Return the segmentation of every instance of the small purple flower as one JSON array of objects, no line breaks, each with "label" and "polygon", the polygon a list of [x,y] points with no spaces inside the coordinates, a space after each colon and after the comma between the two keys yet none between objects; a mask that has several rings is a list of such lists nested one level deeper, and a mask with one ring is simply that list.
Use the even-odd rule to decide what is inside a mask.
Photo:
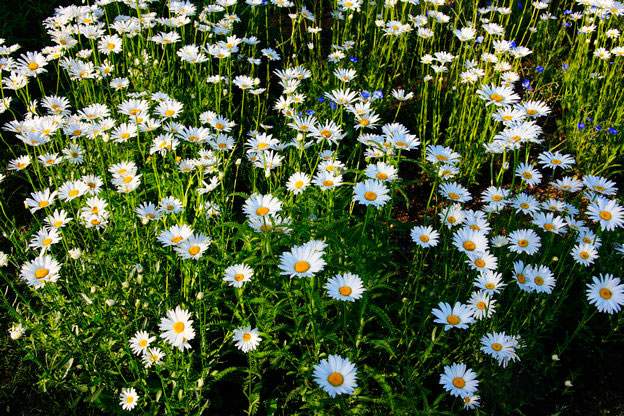
[{"label": "small purple flower", "polygon": [[362,98],[366,99],[370,98],[370,94],[371,95],[369,91],[365,90],[363,90],[362,92],[361,90],[360,96],[361,94]]},{"label": "small purple flower", "polygon": [[600,132],[602,130],[602,126],[599,124],[595,126],[595,130],[598,132]]},{"label": "small purple flower", "polygon": [[475,40],[475,42],[480,44],[481,43],[483,42],[484,38],[483,36],[478,36]]},{"label": "small purple flower", "polygon": [[318,97],[318,102],[322,103],[325,102],[325,98],[321,96],[322,97]]},{"label": "small purple flower", "polygon": [[609,134],[613,135],[617,135],[618,134],[618,130],[612,127],[608,128],[608,130]]},{"label": "small purple flower", "polygon": [[356,63],[358,62],[358,58],[354,56],[351,56],[349,59],[351,62]]},{"label": "small purple flower", "polygon": [[566,71],[569,67],[569,64],[565,63],[563,63],[562,66],[562,70]]},{"label": "small purple flower", "polygon": [[310,109],[308,110],[306,110],[305,113],[310,116],[315,114],[315,111]]},{"label": "small purple flower", "polygon": [[523,79],[522,82],[522,87],[525,89],[530,90],[531,88],[531,84],[529,79]]},{"label": "small purple flower", "polygon": [[373,92],[373,99],[379,99],[383,98],[383,92],[381,90],[377,90]]},{"label": "small purple flower", "polygon": [[329,104],[331,110],[335,110],[337,107],[336,103],[332,101],[330,101]]},{"label": "small purple flower", "polygon": [[579,130],[583,130],[585,128],[585,124],[583,122],[579,122],[577,126]]},{"label": "small purple flower", "polygon": [[535,71],[539,73],[543,73],[544,71],[544,67],[539,65],[537,67],[536,65]]},{"label": "small purple flower", "polygon": [[514,40],[509,44],[511,44],[511,48],[516,48],[517,46],[517,44],[515,40]]}]

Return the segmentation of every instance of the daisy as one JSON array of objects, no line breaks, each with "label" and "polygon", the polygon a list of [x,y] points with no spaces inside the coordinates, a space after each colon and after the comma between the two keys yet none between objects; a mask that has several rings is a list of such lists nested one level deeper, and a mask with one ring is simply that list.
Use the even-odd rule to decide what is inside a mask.
[{"label": "daisy", "polygon": [[386,181],[390,182],[396,179],[397,175],[397,169],[394,167],[383,162],[378,162],[375,164],[370,164],[366,167],[365,174],[368,178],[377,180],[385,182]]},{"label": "daisy", "polygon": [[598,277],[594,276],[591,284],[587,284],[587,291],[586,289],[587,298],[590,304],[595,305],[599,312],[602,312],[612,314],[619,311],[624,303],[624,285],[620,284],[620,279],[610,274],[600,274]]},{"label": "daisy", "polygon": [[323,270],[326,263],[323,259],[324,252],[314,247],[308,243],[308,244],[293,247],[290,251],[282,253],[280,256],[280,263],[279,267],[282,275],[287,275],[291,277],[311,277],[316,273]]},{"label": "daisy", "polygon": [[412,241],[416,243],[419,246],[425,248],[433,247],[437,246],[439,237],[439,233],[429,226],[414,226],[411,231],[410,234]]},{"label": "daisy", "polygon": [[519,337],[506,335],[505,332],[493,332],[485,335],[481,338],[481,351],[488,355],[489,355],[496,359],[500,365],[504,368],[508,365],[510,361],[515,361],[519,360],[516,350],[519,344]]},{"label": "daisy", "polygon": [[512,202],[512,206],[518,213],[522,213],[532,215],[539,210],[539,204],[538,200],[534,197],[525,193],[521,193],[516,196]]},{"label": "daisy", "polygon": [[583,177],[583,183],[587,189],[593,192],[598,193],[604,195],[614,195],[617,191],[617,187],[615,182],[610,181],[605,178],[597,176],[587,175]]},{"label": "daisy", "polygon": [[526,253],[533,256],[541,247],[541,239],[537,233],[530,229],[522,229],[511,232],[508,238],[509,242],[509,251],[516,253]]},{"label": "daisy", "polygon": [[553,292],[552,291],[556,283],[555,277],[551,271],[547,266],[535,266],[530,268],[527,272],[527,277],[528,283],[531,289],[539,293],[545,293],[549,294]]},{"label": "daisy", "polygon": [[183,104],[175,100],[167,99],[160,102],[154,111],[163,119],[173,119],[177,118],[180,114],[183,108]]},{"label": "daisy", "polygon": [[490,318],[495,311],[495,305],[496,301],[492,299],[490,294],[485,291],[477,291],[472,294],[468,302],[468,305],[472,311],[472,315],[476,320],[480,320],[484,318]]},{"label": "daisy", "polygon": [[350,273],[345,273],[343,274],[339,274],[329,279],[325,286],[329,296],[334,299],[352,302],[360,298],[366,289],[363,286],[362,281],[357,275]]},{"label": "daisy", "polygon": [[474,286],[490,294],[495,294],[500,292],[506,285],[506,284],[502,282],[502,275],[499,273],[492,270],[486,270],[481,272],[479,277],[474,281]]},{"label": "daisy", "polygon": [[61,237],[57,229],[58,228],[51,228],[49,229],[44,227],[44,228],[38,231],[31,239],[29,244],[30,248],[39,249],[43,252],[50,248],[54,244],[58,243],[61,239]]},{"label": "daisy", "polygon": [[483,272],[487,270],[495,270],[497,267],[497,258],[488,252],[470,252],[468,255],[468,260],[465,262],[470,265],[473,269],[478,271]]},{"label": "daisy", "polygon": [[470,194],[467,189],[460,185],[456,183],[452,182],[446,182],[441,185],[439,191],[444,197],[454,202],[459,203],[469,202],[472,198]]},{"label": "daisy", "polygon": [[341,185],[342,183],[342,175],[335,175],[332,173],[328,172],[318,171],[314,177],[313,181],[314,185],[318,186],[322,191],[332,189]]},{"label": "daisy", "polygon": [[205,250],[209,247],[211,243],[211,239],[206,236],[202,234],[192,234],[182,241],[175,245],[174,249],[179,256],[184,259],[189,259],[198,260],[203,254]]},{"label": "daisy", "polygon": [[558,152],[559,151],[553,152],[545,151],[538,156],[538,161],[545,167],[555,170],[558,168],[565,170],[572,166],[576,162],[572,156]]},{"label": "daisy", "polygon": [[167,214],[177,214],[181,212],[183,208],[183,204],[180,200],[172,196],[161,199],[159,204],[160,208]]},{"label": "daisy", "polygon": [[223,279],[226,282],[231,286],[238,288],[241,287],[253,277],[254,272],[252,268],[244,264],[235,264],[226,268]]},{"label": "daisy", "polygon": [[123,410],[131,410],[135,408],[139,400],[139,396],[134,388],[125,388],[121,390],[120,396],[120,405]]},{"label": "daisy", "polygon": [[543,229],[544,231],[549,232],[556,234],[564,233],[567,225],[562,217],[556,216],[552,213],[543,213],[539,212],[534,215],[532,223],[537,226]]},{"label": "daisy", "polygon": [[21,266],[20,277],[29,285],[36,289],[43,287],[47,282],[55,282],[59,279],[60,264],[52,257],[48,255],[44,255],[36,258],[33,260],[26,263]]},{"label": "daisy", "polygon": [[437,145],[428,145],[426,151],[426,157],[429,162],[436,164],[440,163],[449,164],[453,165],[459,162],[461,157],[459,153],[453,151],[451,148]]},{"label": "daisy", "polygon": [[139,205],[135,210],[138,216],[141,220],[143,224],[146,224],[147,222],[159,219],[161,217],[162,211],[158,208],[151,202],[144,202]]},{"label": "daisy", "polygon": [[29,208],[32,213],[49,206],[53,204],[55,199],[57,195],[57,192],[51,192],[49,188],[42,191],[31,193],[30,199],[28,197],[24,202],[25,207]]},{"label": "daisy", "polygon": [[233,339],[237,348],[245,353],[255,350],[261,341],[263,339],[259,336],[259,332],[257,328],[252,329],[248,326],[234,330]]},{"label": "daisy", "polygon": [[353,200],[358,203],[366,206],[371,205],[377,207],[383,206],[391,198],[388,194],[389,190],[381,181],[374,179],[368,179],[363,182],[356,183],[354,190]]},{"label": "daisy", "polygon": [[531,186],[537,185],[542,181],[542,175],[532,164],[522,163],[516,168],[515,173],[517,177],[518,177],[527,184]]},{"label": "daisy", "polygon": [[484,85],[477,91],[477,95],[483,100],[487,101],[486,105],[505,106],[509,105],[514,104],[520,100],[520,96],[515,93],[511,87],[507,86],[495,86],[492,84],[488,85]]},{"label": "daisy", "polygon": [[74,218],[68,217],[67,211],[61,210],[56,210],[50,215],[45,218],[45,222],[49,227],[60,228],[64,227],[68,223]]},{"label": "daisy", "polygon": [[459,363],[455,363],[450,366],[444,366],[444,372],[440,377],[440,383],[451,395],[462,398],[468,396],[473,395],[477,390],[479,382],[476,378],[476,373],[470,369],[467,368],[465,364]]},{"label": "daisy", "polygon": [[156,347],[148,348],[142,356],[142,360],[145,368],[150,368],[151,366],[160,364],[165,355],[165,353],[160,349]]},{"label": "daisy", "polygon": [[579,243],[571,250],[570,254],[576,262],[584,266],[588,266],[592,264],[598,257],[598,253],[595,247],[591,244]]},{"label": "daisy", "polygon": [[160,336],[173,346],[178,348],[182,351],[191,348],[191,345],[187,342],[195,338],[195,332],[192,326],[193,321],[190,318],[190,313],[179,306],[177,306],[175,310],[169,310],[166,315],[166,317],[161,318],[159,326],[161,332]]},{"label": "daisy", "polygon": [[454,306],[444,302],[439,302],[438,307],[431,310],[435,318],[434,322],[445,325],[444,329],[447,331],[452,328],[467,329],[469,324],[473,323],[474,321],[471,308],[458,302],[456,302]]},{"label": "daisy", "polygon": [[300,172],[296,172],[290,176],[286,185],[287,189],[295,195],[302,193],[310,184],[311,180],[310,176],[304,173]]},{"label": "daisy", "polygon": [[464,212],[459,204],[455,204],[442,210],[439,214],[440,219],[446,224],[448,229],[450,229],[457,225],[461,225],[465,220],[465,216]]},{"label": "daisy", "polygon": [[78,180],[79,181],[73,181],[65,182],[58,190],[58,194],[60,199],[64,201],[70,201],[74,199],[78,198],[88,192],[88,187],[82,181]]},{"label": "daisy", "polygon": [[315,382],[333,398],[337,395],[344,394],[352,394],[357,386],[356,378],[357,376],[357,368],[348,359],[335,355],[329,355],[328,359],[321,360],[319,364],[315,365],[313,375]]},{"label": "daisy", "polygon": [[591,220],[599,223],[600,227],[603,231],[610,231],[624,226],[624,208],[618,204],[616,200],[610,200],[600,197],[599,197],[588,206],[586,213]]},{"label": "daisy", "polygon": [[265,195],[257,194],[252,194],[245,202],[243,209],[248,218],[255,217],[262,217],[275,215],[281,211],[282,204],[278,199],[269,194]]},{"label": "daisy", "polygon": [[467,227],[465,227],[455,233],[453,237],[453,245],[460,251],[467,254],[474,252],[485,252],[488,248],[488,239],[482,231],[474,231]]},{"label": "daisy", "polygon": [[132,351],[135,355],[140,356],[145,353],[150,345],[156,338],[152,336],[146,331],[139,331],[129,340],[130,347]]}]

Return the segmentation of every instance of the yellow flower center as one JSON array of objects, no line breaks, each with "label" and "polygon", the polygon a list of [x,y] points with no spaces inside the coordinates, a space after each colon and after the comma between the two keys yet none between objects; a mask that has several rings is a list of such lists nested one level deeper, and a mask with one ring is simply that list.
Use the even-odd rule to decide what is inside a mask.
[{"label": "yellow flower center", "polygon": [[460,198],[459,194],[458,194],[454,192],[450,192],[448,195],[450,199],[455,200],[459,200]]},{"label": "yellow flower center", "polygon": [[376,193],[371,191],[368,191],[364,193],[364,198],[369,201],[373,201],[377,199],[377,195]]},{"label": "yellow flower center", "polygon": [[523,248],[527,247],[529,243],[528,240],[524,239],[522,239],[518,241],[518,246]]},{"label": "yellow flower center", "polygon": [[495,288],[495,284],[491,282],[489,282],[485,284],[485,288],[489,290],[493,290]]},{"label": "yellow flower center", "polygon": [[504,97],[501,95],[497,93],[492,93],[490,96],[490,98],[492,101],[499,102],[503,101]]},{"label": "yellow flower center", "polygon": [[225,127],[223,123],[217,122],[214,127],[216,128],[214,129],[221,130]]},{"label": "yellow flower center", "polygon": [[173,331],[178,334],[182,333],[185,329],[185,325],[183,322],[179,321],[173,324]]},{"label": "yellow flower center", "polygon": [[298,273],[304,273],[308,271],[310,269],[311,265],[307,261],[301,260],[299,261],[297,261],[294,265],[294,270]]},{"label": "yellow flower center", "polygon": [[608,288],[604,287],[600,289],[599,292],[600,297],[606,300],[610,300],[612,298],[613,294],[611,290]]},{"label": "yellow flower center", "polygon": [[197,255],[200,251],[201,250],[199,246],[197,245],[193,245],[188,249],[188,253],[193,256]]},{"label": "yellow flower center", "polygon": [[475,260],[474,263],[478,268],[482,268],[485,267],[486,263],[482,258],[479,258]]},{"label": "yellow flower center", "polygon": [[238,282],[243,281],[245,279],[245,275],[241,273],[238,273],[234,275],[234,280]]},{"label": "yellow flower center", "polygon": [[44,239],[43,238],[42,244],[43,246],[47,246],[51,245],[53,240],[51,239],[53,238],[48,237]]},{"label": "yellow flower center", "polygon": [[376,178],[380,180],[387,180],[389,176],[386,173],[382,172],[378,172],[380,173],[377,173]]},{"label": "yellow flower center", "polygon": [[447,219],[447,220],[450,224],[454,224],[457,220],[454,216],[449,216]]},{"label": "yellow flower center", "polygon": [[320,134],[325,138],[330,138],[332,135],[331,131],[327,129],[325,129],[320,132]]},{"label": "yellow flower center", "polygon": [[62,226],[63,225],[63,221],[61,220],[57,220],[53,222],[53,226],[56,228],[58,228]]},{"label": "yellow flower center", "polygon": [[537,114],[537,110],[532,108],[530,108],[526,110],[527,114],[531,116]]},{"label": "yellow flower center", "polygon": [[492,200],[495,202],[500,202],[503,198],[503,196],[499,194],[496,194],[492,196]]},{"label": "yellow flower center", "polygon": [[602,211],[599,212],[599,216],[602,220],[609,221],[613,218],[611,217],[613,217],[611,212],[602,210],[604,211]]},{"label": "yellow flower center", "polygon": [[345,286],[340,287],[339,290],[338,290],[341,295],[347,297],[345,296],[350,296],[352,292],[352,288],[348,286],[345,285]]},{"label": "yellow flower center", "polygon": [[266,207],[259,207],[258,209],[257,207],[256,214],[259,216],[264,216],[268,214],[270,210]]},{"label": "yellow flower center", "polygon": [[336,387],[340,386],[344,383],[344,379],[343,375],[338,372],[334,371],[327,378],[327,380],[332,386]]},{"label": "yellow flower center", "polygon": [[497,351],[497,352],[502,350],[503,347],[502,344],[498,343],[499,342],[495,342],[491,344],[491,346],[492,350]]},{"label": "yellow flower center", "polygon": [[32,71],[34,71],[38,69],[39,68],[39,64],[36,62],[31,62],[28,64],[28,68]]},{"label": "yellow flower center", "polygon": [[164,114],[166,117],[170,117],[174,115],[175,113],[175,111],[171,109],[169,109],[165,111]]},{"label": "yellow flower center", "polygon": [[524,209],[528,209],[529,208],[529,204],[525,202],[520,204],[520,208]]},{"label": "yellow flower center", "polygon": [[40,208],[44,208],[48,206],[49,204],[49,202],[45,200],[43,200],[39,202],[38,205]]},{"label": "yellow flower center", "polygon": [[587,260],[590,256],[589,252],[585,251],[581,251],[579,254],[579,257],[584,260]]},{"label": "yellow flower center", "polygon": [[453,386],[459,389],[463,389],[465,386],[465,380],[461,377],[454,377],[452,381]]},{"label": "yellow flower center", "polygon": [[78,196],[79,192],[77,189],[72,189],[68,192],[68,196],[73,198],[74,197]]},{"label": "yellow flower center", "polygon": [[147,339],[141,339],[140,341],[139,339],[138,346],[142,348],[143,348],[147,347],[148,343]]},{"label": "yellow flower center", "polygon": [[544,225],[544,229],[548,231],[550,231],[554,230],[554,225],[552,223],[548,223]]},{"label": "yellow flower center", "polygon": [[453,325],[458,325],[461,321],[460,317],[456,315],[452,314],[450,315],[448,315],[447,320],[448,324]]},{"label": "yellow flower center", "polygon": [[35,277],[38,279],[42,279],[49,275],[49,270],[46,268],[41,267],[43,268],[38,268],[35,272]]},{"label": "yellow flower center", "polygon": [[526,281],[526,277],[522,274],[518,274],[516,277],[517,281],[522,284],[524,284]]},{"label": "yellow flower center", "polygon": [[330,187],[334,185],[334,182],[331,180],[328,179],[323,181],[323,185],[327,187]]},{"label": "yellow flower center", "polygon": [[561,160],[557,159],[552,159],[551,162],[551,164],[555,165],[559,165],[561,164]]},{"label": "yellow flower center", "polygon": [[470,241],[465,241],[463,244],[463,248],[468,251],[474,251],[476,248],[476,246],[474,242]]},{"label": "yellow flower center", "polygon": [[536,276],[534,279],[534,283],[538,286],[542,286],[544,283],[544,279],[540,276]]},{"label": "yellow flower center", "polygon": [[477,302],[475,306],[478,308],[476,309],[482,310],[486,309],[486,303],[482,301],[478,301],[480,302]]},{"label": "yellow flower center", "polygon": [[419,240],[424,243],[428,243],[430,241],[430,237],[428,235],[424,234],[422,234],[421,236],[420,234]]},{"label": "yellow flower center", "polygon": [[304,185],[304,181],[300,180],[299,180],[294,183],[294,187],[298,189],[303,187]]}]

